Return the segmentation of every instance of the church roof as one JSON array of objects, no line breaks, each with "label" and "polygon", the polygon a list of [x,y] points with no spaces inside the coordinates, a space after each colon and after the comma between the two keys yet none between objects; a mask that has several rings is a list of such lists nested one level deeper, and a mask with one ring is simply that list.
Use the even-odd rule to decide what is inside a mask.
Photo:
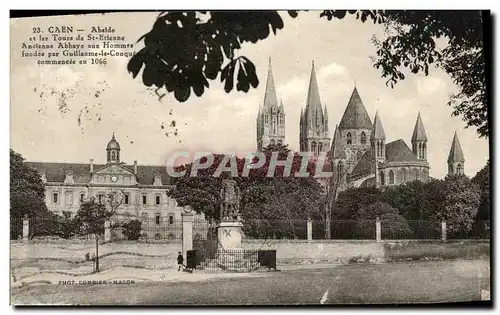
[{"label": "church roof", "polygon": [[372,139],[377,139],[381,140],[386,139],[385,133],[380,119],[378,113],[378,111],[375,116],[373,127],[373,130]]},{"label": "church roof", "polygon": [[372,129],[373,127],[371,120],[362,101],[355,86],[345,111],[343,115],[339,125],[340,129]]},{"label": "church roof", "polygon": [[427,141],[427,138],[423,123],[421,117],[420,113],[419,111],[417,118],[414,129],[411,141],[413,142],[418,141]]},{"label": "church roof", "polygon": [[448,160],[450,162],[464,162],[465,160],[461,146],[456,131],[454,135],[454,136],[450,150]]},{"label": "church roof", "polygon": [[404,162],[419,161],[418,157],[414,154],[402,139],[398,139],[398,140],[388,143],[385,148],[386,156],[386,162]]},{"label": "church roof", "polygon": [[354,168],[351,174],[352,177],[362,176],[376,172],[375,171],[375,161],[373,152],[374,151],[369,149],[365,151],[365,152]]},{"label": "church roof", "polygon": [[[90,164],[86,163],[67,163],[45,162],[24,162],[29,166],[35,169],[40,173],[45,173],[47,182],[64,182],[67,172],[72,172],[75,183],[80,183],[85,184],[90,182]],[[140,185],[153,185],[155,174],[157,173],[161,175],[163,185],[169,185],[169,177],[165,166],[139,165],[137,167],[137,180]],[[134,171],[134,166],[130,165],[120,164],[120,166],[133,173]],[[107,164],[93,164],[94,171],[104,168]]]},{"label": "church roof", "polygon": [[323,114],[321,103],[316,75],[315,70],[314,63],[313,61],[311,72],[308,92],[306,105],[306,109],[305,113],[306,117],[310,117],[311,115],[319,110],[321,116],[322,118]]},{"label": "church roof", "polygon": [[275,107],[278,107],[278,104],[276,92],[273,75],[271,64],[271,59],[269,58],[268,74],[265,93],[264,100],[264,109]]},{"label": "church roof", "polygon": [[342,139],[341,138],[339,129],[337,124],[334,133],[334,135],[331,147],[331,158],[336,159],[345,159],[346,157],[345,150]]}]

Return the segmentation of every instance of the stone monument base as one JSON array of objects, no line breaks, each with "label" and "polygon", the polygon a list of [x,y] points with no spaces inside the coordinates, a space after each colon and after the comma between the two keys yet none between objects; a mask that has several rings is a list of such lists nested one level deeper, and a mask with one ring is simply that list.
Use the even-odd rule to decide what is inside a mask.
[{"label": "stone monument base", "polygon": [[241,243],[242,237],[242,223],[239,221],[222,221],[217,228],[217,235],[220,247],[225,250],[242,249]]}]

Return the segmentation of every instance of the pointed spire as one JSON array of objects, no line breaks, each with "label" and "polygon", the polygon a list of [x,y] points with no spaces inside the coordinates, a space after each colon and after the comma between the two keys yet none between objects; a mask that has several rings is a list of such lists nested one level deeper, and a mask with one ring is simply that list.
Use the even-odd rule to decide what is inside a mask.
[{"label": "pointed spire", "polygon": [[331,147],[331,158],[336,159],[345,159],[346,157],[344,148],[339,129],[339,125],[336,125],[334,133],[334,135]]},{"label": "pointed spire", "polygon": [[457,134],[456,130],[455,132],[450,150],[448,160],[448,162],[465,162],[465,161],[462,149]]},{"label": "pointed spire", "polygon": [[278,104],[273,76],[271,64],[271,58],[269,58],[268,74],[265,93],[264,102],[264,108],[278,107]]},{"label": "pointed spire", "polygon": [[284,110],[284,108],[282,99],[280,99],[280,104],[279,109],[282,113]]},{"label": "pointed spire", "polygon": [[339,128],[344,130],[349,129],[372,129],[373,125],[364,105],[360,97],[356,87],[354,88],[347,106],[339,125]]},{"label": "pointed spire", "polygon": [[321,107],[321,103],[318,86],[315,70],[314,61],[312,61],[312,66],[309,85],[307,100],[306,105],[306,116],[309,116],[308,117],[313,113],[315,113],[317,109],[322,109]]},{"label": "pointed spire", "polygon": [[421,117],[420,112],[419,110],[418,114],[413,133],[411,141],[413,142],[420,141],[427,141],[427,138],[423,123]]},{"label": "pointed spire", "polygon": [[377,140],[385,140],[386,138],[384,130],[377,110],[375,117],[373,127],[373,132],[372,139]]}]

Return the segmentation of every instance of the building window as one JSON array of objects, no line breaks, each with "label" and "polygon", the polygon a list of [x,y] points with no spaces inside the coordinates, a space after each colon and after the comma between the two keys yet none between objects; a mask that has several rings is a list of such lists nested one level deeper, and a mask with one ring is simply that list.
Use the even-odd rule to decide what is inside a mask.
[{"label": "building window", "polygon": [[128,205],[130,202],[130,196],[129,194],[125,194],[124,197],[124,204]]},{"label": "building window", "polygon": [[169,216],[169,224],[173,224],[174,222],[174,217],[171,213]]},{"label": "building window", "polygon": [[379,175],[380,175],[380,183],[383,187],[385,184],[385,175],[383,171],[381,171]]},{"label": "building window", "polygon": [[316,142],[312,142],[311,145],[311,152],[314,154],[316,154],[317,150],[316,152],[317,149],[316,148]]},{"label": "building window", "polygon": [[422,147],[423,151],[422,149],[422,159],[426,159],[426,143],[424,143]]},{"label": "building window", "polygon": [[389,184],[394,184],[394,173],[392,169],[389,173]]},{"label": "building window", "polygon": [[111,154],[112,156],[111,160],[114,161],[116,160],[116,154],[113,150]]},{"label": "building window", "polygon": [[103,203],[104,195],[102,194],[98,194],[98,203]]},{"label": "building window", "polygon": [[361,133],[361,137],[360,141],[361,139],[361,144],[366,144],[366,136],[365,132],[363,132]]},{"label": "building window", "polygon": [[462,174],[463,169],[461,164],[458,164],[457,167],[457,174]]},{"label": "building window", "polygon": [[147,195],[142,195],[142,204],[145,205],[147,204]]},{"label": "building window", "polygon": [[406,183],[408,180],[408,173],[406,169],[403,169],[402,172],[402,179],[401,183]]},{"label": "building window", "polygon": [[160,225],[160,214],[156,214],[155,217],[155,221],[156,225]]},{"label": "building window", "polygon": [[348,132],[347,135],[347,143],[348,145],[352,144],[352,136],[350,132]]},{"label": "building window", "polygon": [[80,203],[84,203],[85,195],[86,194],[82,193],[80,195]]},{"label": "building window", "polygon": [[156,195],[155,198],[155,203],[156,205],[160,205],[161,201],[161,197],[158,195]]},{"label": "building window", "polygon": [[323,150],[323,144],[322,143],[318,143],[318,155],[320,151],[321,153]]},{"label": "building window", "polygon": [[54,204],[58,204],[58,193],[53,193],[53,195],[52,200]]},{"label": "building window", "polygon": [[110,151],[107,152],[107,157],[108,161],[112,159],[111,158]]}]

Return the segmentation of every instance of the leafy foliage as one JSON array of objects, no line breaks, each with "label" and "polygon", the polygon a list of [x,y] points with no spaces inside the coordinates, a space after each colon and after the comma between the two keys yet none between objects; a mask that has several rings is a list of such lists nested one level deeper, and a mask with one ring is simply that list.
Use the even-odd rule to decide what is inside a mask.
[{"label": "leafy foliage", "polygon": [[[249,92],[250,87],[256,88],[259,82],[253,62],[244,56],[235,56],[244,43],[258,43],[284,27],[284,23],[278,11],[202,11],[176,12],[160,13],[150,32],[143,35],[138,41],[144,41],[145,47],[132,57],[126,67],[135,79],[143,67],[142,83],[149,87],[154,85],[160,98],[159,90],[164,87],[168,93],[172,92],[178,101],[185,102],[194,93],[199,98],[209,86],[209,82],[219,78],[227,94],[233,90],[235,79],[237,91]],[[462,116],[467,125],[477,127],[480,138],[488,136],[489,130],[488,125],[483,25],[482,11],[433,11],[429,10],[401,11],[366,10],[323,10],[318,16],[333,21],[351,16],[363,23],[368,21],[385,26],[387,36],[382,40],[374,38],[377,54],[373,59],[374,67],[381,70],[382,77],[387,79],[387,84],[391,86],[406,78],[406,70],[413,74],[423,73],[428,76],[430,66],[440,67],[449,74],[459,89],[458,93],[452,95],[448,104],[453,107],[455,116]],[[296,18],[300,11],[287,11],[292,18]],[[447,42],[444,48],[439,47],[437,40]]]},{"label": "leafy foliage", "polygon": [[354,234],[362,238],[375,238],[375,222],[377,218],[381,221],[382,233],[382,238],[386,239],[399,238],[406,238],[410,236],[412,232],[405,219],[400,215],[399,215],[397,210],[386,203],[378,201],[372,204],[366,204],[360,207],[357,213],[357,222],[354,229]]},{"label": "leafy foliage", "polygon": [[471,179],[472,183],[477,184],[481,192],[481,199],[479,208],[476,220],[490,220],[490,165],[490,161],[488,160],[487,164]]},{"label": "leafy foliage", "polygon": [[127,222],[122,225],[124,229],[123,233],[127,239],[128,240],[137,240],[140,238],[141,234],[141,228],[142,222],[138,220],[134,219]]}]

